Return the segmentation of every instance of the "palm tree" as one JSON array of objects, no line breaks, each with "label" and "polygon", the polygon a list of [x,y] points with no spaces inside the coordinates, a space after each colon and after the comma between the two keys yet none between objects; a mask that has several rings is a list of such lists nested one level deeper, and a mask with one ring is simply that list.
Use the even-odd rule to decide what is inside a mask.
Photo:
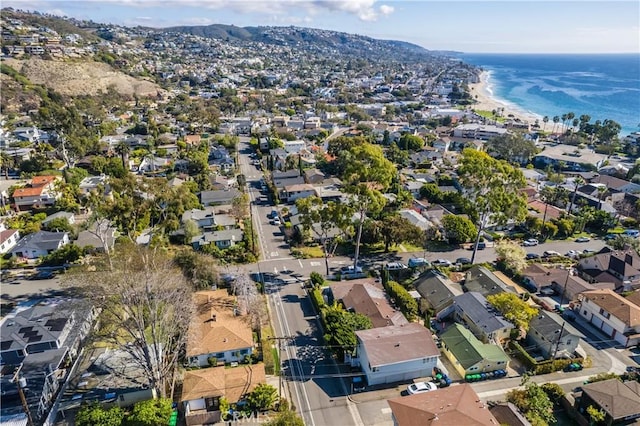
[{"label": "palm tree", "polygon": [[583,129],[588,122],[589,122],[591,118],[589,115],[585,114],[584,114],[579,117],[580,125],[580,130],[584,130]]},{"label": "palm tree", "polygon": [[0,151],[0,167],[4,172],[5,179],[8,180],[8,174],[9,168],[12,168],[14,163],[15,163],[15,159],[8,154],[8,153],[4,151]]},{"label": "palm tree", "polygon": [[552,133],[555,133],[557,123],[559,123],[560,119],[560,117],[556,115],[557,116],[554,116],[552,120],[553,120],[554,125],[553,128]]},{"label": "palm tree", "polygon": [[562,132],[560,133],[564,133],[565,129],[565,123],[567,119],[568,114],[562,114],[561,118],[562,120]]},{"label": "palm tree", "polygon": [[544,124],[543,129],[543,131],[546,131],[546,126],[549,120],[549,117],[546,115],[545,115],[542,120]]},{"label": "palm tree", "polygon": [[575,118],[575,114],[573,112],[569,112],[568,114],[567,112],[567,127],[571,121]]},{"label": "palm tree", "polygon": [[585,181],[582,177],[578,176],[576,177],[575,177],[573,181],[574,183],[574,189],[571,200],[570,205],[567,212],[571,213],[573,206],[574,206],[576,194],[579,187],[583,185]]},{"label": "palm tree", "polygon": [[602,201],[607,191],[607,187],[605,185],[601,185],[597,187],[598,196],[599,204],[598,209],[601,210],[602,208]]},{"label": "palm tree", "polygon": [[122,164],[125,171],[126,172],[127,172],[129,168],[127,167],[128,159],[129,154],[131,150],[130,146],[125,141],[121,141],[116,145],[115,150],[121,157]]}]

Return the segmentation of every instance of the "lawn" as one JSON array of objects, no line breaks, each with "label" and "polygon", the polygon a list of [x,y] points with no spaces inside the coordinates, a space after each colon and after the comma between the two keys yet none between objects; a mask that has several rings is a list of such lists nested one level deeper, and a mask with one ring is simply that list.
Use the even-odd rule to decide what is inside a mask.
[{"label": "lawn", "polygon": [[323,250],[321,246],[303,246],[295,249],[302,253],[302,257],[305,258],[323,258],[324,254]]}]

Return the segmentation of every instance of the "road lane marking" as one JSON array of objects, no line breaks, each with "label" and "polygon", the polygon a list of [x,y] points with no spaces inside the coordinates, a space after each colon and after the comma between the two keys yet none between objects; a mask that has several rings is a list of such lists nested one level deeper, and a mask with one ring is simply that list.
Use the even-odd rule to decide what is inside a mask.
[{"label": "road lane marking", "polygon": [[310,264],[310,266],[320,266],[321,264],[321,262],[311,261]]},{"label": "road lane marking", "polygon": [[304,268],[302,263],[300,259],[298,259],[298,263],[299,263],[301,269],[302,269]]}]

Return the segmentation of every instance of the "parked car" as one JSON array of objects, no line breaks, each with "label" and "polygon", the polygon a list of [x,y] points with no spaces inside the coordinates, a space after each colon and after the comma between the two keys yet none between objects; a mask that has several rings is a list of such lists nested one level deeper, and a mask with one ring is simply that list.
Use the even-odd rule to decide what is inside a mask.
[{"label": "parked car", "polygon": [[348,266],[345,266],[340,268],[340,272],[343,274],[359,274],[363,272],[362,268],[360,267],[359,266],[354,268],[353,264]]},{"label": "parked car", "polygon": [[270,219],[274,219],[278,217],[278,213],[275,209],[273,210],[266,216]]},{"label": "parked car", "polygon": [[543,255],[544,257],[561,256],[559,252],[552,250],[546,250],[548,251],[544,251]]},{"label": "parked car", "polygon": [[527,247],[532,246],[537,246],[539,243],[537,239],[536,239],[530,238],[532,239],[528,239],[523,242],[523,246]]},{"label": "parked car", "polygon": [[436,384],[432,382],[419,382],[412,384],[407,387],[407,391],[410,395],[422,393],[436,390],[438,389]]},{"label": "parked car", "polygon": [[479,242],[477,246],[477,249],[480,250],[484,250],[486,247],[486,243],[484,242]]},{"label": "parked car", "polygon": [[526,255],[526,259],[528,260],[532,260],[539,259],[540,257],[540,255],[536,253],[527,253]]},{"label": "parked car", "polygon": [[579,243],[588,242],[590,241],[590,238],[588,237],[583,236],[576,239],[575,242]]},{"label": "parked car", "polygon": [[464,265],[471,264],[471,259],[470,259],[466,257],[460,257],[458,258],[457,258],[455,263],[460,265]]},{"label": "parked car", "polygon": [[448,267],[452,266],[452,262],[446,259],[438,259],[434,261],[431,263],[435,266],[441,266]]},{"label": "parked car", "polygon": [[577,258],[579,256],[580,252],[576,250],[570,250],[564,255],[571,258]]},{"label": "parked car", "polygon": [[276,226],[280,226],[282,224],[279,218],[277,217],[275,218],[271,221],[272,224]]},{"label": "parked car", "polygon": [[596,250],[590,249],[584,249],[583,252],[583,254],[592,254],[596,253]]},{"label": "parked car", "polygon": [[640,230],[632,229],[627,229],[621,234],[631,237],[636,238],[640,236]]},{"label": "parked car", "polygon": [[428,260],[424,258],[420,257],[413,257],[415,258],[410,258],[408,261],[408,265],[411,269],[412,268],[423,266],[428,266],[429,264]]},{"label": "parked car", "polygon": [[406,267],[408,266],[400,262],[391,262],[389,263],[388,263],[383,267],[387,270],[400,270],[408,268]]}]

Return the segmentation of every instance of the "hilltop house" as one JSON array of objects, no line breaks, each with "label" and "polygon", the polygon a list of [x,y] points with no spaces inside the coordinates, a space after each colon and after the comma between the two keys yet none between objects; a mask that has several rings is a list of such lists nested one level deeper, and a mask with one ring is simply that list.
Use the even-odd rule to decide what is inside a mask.
[{"label": "hilltop house", "polygon": [[640,343],[640,305],[635,303],[640,303],[640,298],[637,297],[625,298],[608,289],[601,290],[592,290],[581,293],[580,298],[580,303],[576,309],[579,314],[597,328],[625,347],[629,347]]},{"label": "hilltop house", "polygon": [[462,377],[464,377],[468,374],[474,374],[499,370],[506,370],[510,359],[499,346],[492,344],[487,344],[483,343],[474,336],[472,332],[468,330],[459,324],[453,324],[446,329],[440,336],[442,343],[442,350]]},{"label": "hilltop house", "polygon": [[24,211],[36,208],[43,208],[54,205],[59,195],[55,190],[55,183],[62,179],[58,176],[36,176],[24,187],[16,189],[12,195],[16,211]]},{"label": "hilltop house", "polygon": [[380,327],[367,330],[356,331],[357,342],[356,355],[352,361],[359,364],[366,376],[369,385],[374,385],[409,380],[430,375],[437,363],[440,353],[429,330],[416,322],[403,325]]},{"label": "hilltop house", "polygon": [[454,386],[439,389],[435,391],[422,393],[394,398],[387,401],[392,412],[394,426],[494,426],[499,424],[485,403],[484,404],[471,386],[465,383],[458,386]]},{"label": "hilltop house", "polygon": [[200,291],[194,294],[194,301],[197,313],[192,321],[189,332],[189,338],[186,349],[186,355],[189,365],[203,367],[210,365],[216,366],[219,362],[226,363],[243,361],[246,356],[252,355],[254,346],[251,328],[245,319],[238,315],[237,302],[235,297],[229,296],[226,289],[210,291]]}]

